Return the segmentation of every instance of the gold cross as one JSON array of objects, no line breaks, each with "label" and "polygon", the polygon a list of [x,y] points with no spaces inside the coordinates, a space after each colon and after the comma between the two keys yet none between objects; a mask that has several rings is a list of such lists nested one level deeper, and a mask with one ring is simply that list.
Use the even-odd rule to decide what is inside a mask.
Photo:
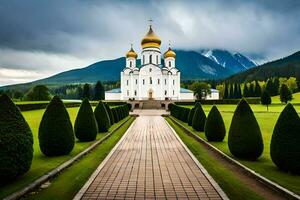
[{"label": "gold cross", "polygon": [[152,21],[151,17],[148,21],[149,21],[149,25],[152,26],[153,19]]}]

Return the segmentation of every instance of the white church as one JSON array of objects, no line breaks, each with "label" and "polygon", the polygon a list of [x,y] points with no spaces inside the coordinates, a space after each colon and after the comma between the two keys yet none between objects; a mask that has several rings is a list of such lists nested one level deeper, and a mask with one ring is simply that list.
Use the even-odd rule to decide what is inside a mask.
[{"label": "white church", "polygon": [[180,88],[180,72],[176,66],[176,54],[170,47],[163,55],[163,64],[162,61],[162,57],[160,48],[161,44],[161,39],[154,33],[151,24],[149,30],[141,42],[142,50],[140,60],[141,58],[141,65],[137,67],[137,62],[138,54],[131,48],[126,55],[126,66],[121,73],[120,82],[121,88],[111,90],[105,92],[105,99],[108,100],[190,100],[194,99],[194,95],[192,91],[186,89]]}]

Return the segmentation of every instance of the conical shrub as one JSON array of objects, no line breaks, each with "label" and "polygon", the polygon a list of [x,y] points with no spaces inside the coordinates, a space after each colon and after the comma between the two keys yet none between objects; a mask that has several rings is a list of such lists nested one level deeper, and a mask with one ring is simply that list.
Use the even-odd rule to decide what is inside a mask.
[{"label": "conical shrub", "polygon": [[208,141],[223,141],[224,138],[226,133],[225,125],[222,117],[217,107],[215,106],[213,106],[208,115],[205,125],[205,135]]},{"label": "conical shrub", "polygon": [[109,116],[110,122],[112,126],[114,123],[115,123],[113,115],[111,109],[107,103],[105,103],[105,107]]},{"label": "conical shrub", "polygon": [[69,154],[72,150],[74,146],[75,141],[73,129],[71,121],[68,113],[63,103],[58,96],[54,96],[48,105],[44,114],[41,121],[39,128],[39,145],[42,152],[44,154],[47,156],[56,156]]},{"label": "conical shrub", "polygon": [[100,132],[107,132],[111,126],[109,116],[106,110],[103,102],[101,101],[99,101],[98,105],[96,107],[94,112],[95,116],[98,126],[99,133]]},{"label": "conical shrub", "polygon": [[192,126],[195,130],[200,131],[204,131],[205,122],[206,120],[206,116],[204,111],[201,105],[201,104],[196,103],[196,108],[193,119]]},{"label": "conical shrub", "polygon": [[194,107],[191,109],[190,110],[188,117],[188,125],[191,126],[192,126],[193,119],[195,111],[195,107]]},{"label": "conical shrub", "polygon": [[245,99],[242,99],[239,103],[234,113],[229,131],[228,140],[228,144],[230,152],[235,156],[239,158],[251,160],[255,160],[260,157],[263,151],[263,141],[261,133],[260,128],[252,111],[249,105]]},{"label": "conical shrub", "polygon": [[272,137],[271,141],[270,150],[271,157],[276,166],[282,170],[291,172],[296,174],[300,174],[300,120],[298,115],[292,104],[287,104],[287,105],[280,115],[275,126]]},{"label": "conical shrub", "polygon": [[88,141],[92,141],[95,140],[98,132],[98,128],[96,120],[94,115],[93,110],[87,98],[85,98],[82,102],[75,121],[74,129],[75,135],[77,139],[84,142]]},{"label": "conical shrub", "polygon": [[20,111],[7,95],[3,94],[4,95],[0,95],[0,182],[10,180],[15,178],[27,172],[30,168],[32,162],[33,154],[33,136],[31,131],[27,123],[22,115]]}]

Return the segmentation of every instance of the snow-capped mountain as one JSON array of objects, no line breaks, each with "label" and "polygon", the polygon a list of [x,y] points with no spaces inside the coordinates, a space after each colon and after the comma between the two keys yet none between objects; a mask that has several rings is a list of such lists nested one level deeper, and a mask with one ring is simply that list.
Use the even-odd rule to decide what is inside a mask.
[{"label": "snow-capped mountain", "polygon": [[237,52],[231,52],[226,50],[216,49],[202,49],[198,51],[204,56],[210,59],[220,65],[226,68],[235,73],[247,70],[248,69],[257,66],[257,64],[249,58]]}]

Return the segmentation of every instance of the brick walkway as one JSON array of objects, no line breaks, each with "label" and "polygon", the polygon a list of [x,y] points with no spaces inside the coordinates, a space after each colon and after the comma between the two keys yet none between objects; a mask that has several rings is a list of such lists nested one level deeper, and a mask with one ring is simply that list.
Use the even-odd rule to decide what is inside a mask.
[{"label": "brick walkway", "polygon": [[139,116],[132,126],[94,173],[84,187],[80,190],[75,199],[167,199],[226,199],[226,196],[198,162],[193,158],[179,139],[161,116]]}]

